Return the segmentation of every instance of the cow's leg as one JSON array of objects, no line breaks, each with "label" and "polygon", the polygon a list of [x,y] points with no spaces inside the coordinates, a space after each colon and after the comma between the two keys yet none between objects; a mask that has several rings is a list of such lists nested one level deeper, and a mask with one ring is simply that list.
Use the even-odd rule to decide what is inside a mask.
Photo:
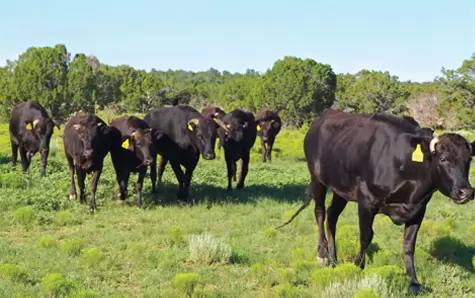
[{"label": "cow's leg", "polygon": [[138,175],[138,179],[136,185],[137,197],[137,201],[136,203],[138,208],[141,208],[142,205],[141,200],[143,185],[144,180],[146,173],[147,168],[144,165],[144,169],[139,171]]},{"label": "cow's leg", "polygon": [[191,182],[192,177],[194,170],[195,169],[199,159],[199,155],[198,158],[198,159],[191,164],[186,166],[184,177],[184,192],[187,199],[189,195],[189,189]]},{"label": "cow's leg", "polygon": [[336,227],[339,216],[344,209],[347,204],[347,201],[334,193],[332,201],[330,205],[327,210],[327,224],[326,228],[328,240],[328,248],[329,252],[328,261],[330,266],[335,266],[337,262],[337,258],[335,242],[336,231]]},{"label": "cow's leg", "polygon": [[85,184],[86,172],[80,168],[76,167],[76,171],[78,183],[79,191],[80,202],[83,203],[85,202]]},{"label": "cow's leg", "polygon": [[228,180],[227,191],[231,191],[232,189],[232,179],[234,174],[235,176],[235,162],[228,156],[227,155],[225,150],[225,157],[227,169],[227,178]]},{"label": "cow's leg", "polygon": [[312,177],[311,185],[312,193],[313,197],[315,201],[315,207],[314,212],[319,231],[318,254],[318,263],[322,265],[326,264],[325,259],[327,255],[328,246],[327,241],[325,234],[324,224],[325,218],[325,199],[327,188],[317,180]]},{"label": "cow's leg", "polygon": [[410,278],[409,291],[415,294],[417,294],[421,291],[422,287],[418,282],[415,270],[414,261],[414,254],[417,235],[422,221],[425,215],[426,207],[424,206],[414,218],[410,221],[405,224],[404,237],[404,249],[405,259],[406,271]]},{"label": "cow's leg", "polygon": [[19,148],[22,165],[22,168],[25,173],[28,169],[31,161],[31,158],[27,156],[27,153],[23,146],[20,146]]},{"label": "cow's leg", "polygon": [[239,181],[236,187],[238,189],[242,189],[244,186],[245,179],[248,173],[248,169],[250,158],[250,152],[246,152],[242,157],[241,168],[241,170],[239,174]]},{"label": "cow's leg", "polygon": [[168,159],[164,158],[166,157],[161,156],[160,161],[160,162],[158,170],[158,184],[160,184],[162,183],[162,179],[166,166],[168,162]]},{"label": "cow's leg", "polygon": [[152,189],[151,191],[152,193],[156,193],[156,189],[157,171],[157,157],[156,153],[153,157],[153,159],[152,163],[150,167],[150,176],[152,185]]},{"label": "cow's leg", "polygon": [[185,199],[184,196],[184,180],[185,180],[183,171],[182,170],[180,165],[181,164],[176,161],[170,161],[170,163],[175,174],[178,182],[178,188],[177,195],[178,199]]},{"label": "cow's leg", "polygon": [[66,157],[67,159],[70,177],[70,183],[71,181],[70,190],[70,199],[76,200],[75,199],[77,198],[76,188],[75,184],[74,177],[75,168],[73,159],[66,153]]},{"label": "cow's leg", "polygon": [[44,177],[46,176],[46,171],[47,161],[49,153],[49,150],[42,150],[40,154],[41,156],[41,168],[42,166],[41,172],[41,176]]},{"label": "cow's leg", "polygon": [[365,257],[366,251],[368,247],[372,240],[374,232],[372,227],[373,225],[374,219],[376,212],[370,208],[366,207],[364,204],[358,203],[359,228],[360,230],[360,249],[355,261],[355,265],[361,267],[359,268],[364,269],[365,265]]},{"label": "cow's leg", "polygon": [[97,187],[100,176],[102,171],[103,165],[100,165],[96,171],[94,171],[91,183],[91,197],[90,208],[92,212],[94,212],[96,208],[96,199],[95,201]]},{"label": "cow's leg", "polygon": [[128,195],[128,189],[127,191],[130,174],[130,170],[129,172],[128,169],[122,168],[120,173],[118,177],[119,191],[119,198],[121,201],[125,201],[127,199]]},{"label": "cow's leg", "polygon": [[262,137],[261,138],[261,145],[262,157],[262,161],[265,162],[266,162],[267,153],[266,150],[266,143]]},{"label": "cow's leg", "polygon": [[271,158],[273,146],[275,139],[271,138],[270,137],[268,141],[267,154],[267,158],[265,158],[269,161],[271,161]]},{"label": "cow's leg", "polygon": [[232,164],[232,178],[235,183],[237,180],[237,162],[233,161]]},{"label": "cow's leg", "polygon": [[11,142],[12,158],[12,162],[13,166],[16,166],[18,154],[18,144],[16,144],[11,138]]}]

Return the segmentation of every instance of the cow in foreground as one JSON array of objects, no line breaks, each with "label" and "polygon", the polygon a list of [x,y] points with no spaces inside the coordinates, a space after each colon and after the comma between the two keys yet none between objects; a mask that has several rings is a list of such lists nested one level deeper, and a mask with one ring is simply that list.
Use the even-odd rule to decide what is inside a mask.
[{"label": "cow in foreground", "polygon": [[239,159],[242,161],[240,174],[239,175],[239,180],[236,186],[237,189],[242,189],[248,172],[250,157],[250,151],[255,142],[257,132],[256,127],[255,119],[252,113],[238,109],[236,109],[224,116],[223,122],[218,131],[219,136],[223,145],[227,169],[227,173],[228,183],[227,190],[232,191],[232,180],[236,181],[236,177],[237,167],[236,163]]},{"label": "cow in foreground", "polygon": [[[409,290],[418,294],[422,288],[417,279],[414,264],[414,253],[417,234],[432,194],[438,190],[457,204],[465,204],[474,199],[474,190],[471,186],[468,179],[470,164],[474,151],[473,145],[460,135],[451,133],[443,134],[438,137],[431,136],[428,131],[404,119],[382,114],[349,114],[339,111],[327,110],[313,122],[304,140],[304,151],[311,177],[311,191],[315,204],[315,215],[319,230],[318,258],[321,262],[328,256],[328,263],[334,265],[337,260],[335,241],[336,226],[338,218],[349,200],[358,202],[358,210],[360,234],[360,249],[354,264],[363,269],[365,265],[365,253],[374,236],[372,227],[375,215],[379,213],[385,214],[397,225],[405,225],[404,236],[404,250],[406,271],[410,279]],[[328,243],[324,230],[325,208],[325,195],[328,189],[332,190],[333,198],[327,210],[327,230]],[[310,202],[310,197],[290,220],[281,227],[292,221]]]},{"label": "cow in foreground", "polygon": [[137,198],[137,207],[141,208],[141,195],[145,174],[146,176],[147,167],[153,164],[154,149],[152,140],[153,136],[152,130],[146,122],[139,118],[134,116],[124,116],[114,119],[110,124],[111,134],[111,149],[110,151],[113,164],[116,173],[116,177],[119,187],[119,199],[123,201],[127,199],[127,189],[130,173],[138,173],[138,179],[136,184]]},{"label": "cow in foreground", "polygon": [[276,135],[280,132],[281,127],[282,123],[280,118],[277,113],[277,112],[264,108],[256,114],[257,134],[261,138],[262,158],[262,162],[271,161],[271,154]]},{"label": "cow in foreground", "polygon": [[71,185],[70,188],[70,198],[75,200],[77,196],[74,178],[74,172],[76,172],[80,194],[80,201],[85,203],[85,195],[84,191],[86,174],[93,173],[91,185],[91,196],[90,209],[94,212],[96,208],[96,203],[95,199],[97,186],[103,167],[103,162],[105,157],[110,149],[110,145],[114,143],[110,139],[111,134],[108,125],[101,119],[95,115],[89,114],[82,112],[78,112],[69,120],[65,127],[64,137],[63,135],[65,153],[69,168]]},{"label": "cow in foreground", "polygon": [[[189,188],[193,172],[199,160],[200,153],[205,160],[211,160],[215,158],[214,146],[216,142],[217,132],[215,122],[220,120],[216,119],[212,120],[204,117],[191,106],[184,106],[160,107],[152,110],[143,118],[151,128],[165,135],[159,138],[154,138],[154,145],[156,153],[161,154],[161,159],[158,171],[159,181],[160,183],[166,166],[169,161],[178,181],[178,185],[177,198],[184,200],[188,200]],[[157,179],[156,156],[154,156],[154,161],[151,167],[151,175],[152,185],[155,189]],[[185,172],[181,169],[180,165],[184,166]]]},{"label": "cow in foreground", "polygon": [[16,166],[18,153],[19,149],[23,172],[27,171],[30,165],[32,157],[39,151],[41,156],[41,176],[46,176],[46,169],[49,152],[50,142],[55,125],[60,130],[60,125],[50,117],[44,107],[36,101],[28,101],[16,105],[12,110],[9,126],[11,147],[12,151],[12,160],[13,166]]}]

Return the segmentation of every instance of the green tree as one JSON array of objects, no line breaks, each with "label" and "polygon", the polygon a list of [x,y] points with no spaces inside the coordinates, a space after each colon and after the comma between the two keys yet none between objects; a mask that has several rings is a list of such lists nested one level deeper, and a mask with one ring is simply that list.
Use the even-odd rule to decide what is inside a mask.
[{"label": "green tree", "polygon": [[83,54],[76,54],[70,65],[67,77],[68,77],[68,88],[70,101],[67,102],[69,111],[83,110],[92,113],[95,111],[95,98],[96,82],[92,67],[89,65],[87,57]]}]

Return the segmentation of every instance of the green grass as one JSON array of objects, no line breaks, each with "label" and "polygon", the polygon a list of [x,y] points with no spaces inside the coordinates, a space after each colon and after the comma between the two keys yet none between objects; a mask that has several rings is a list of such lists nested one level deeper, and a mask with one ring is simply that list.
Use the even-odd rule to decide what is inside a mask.
[{"label": "green grass", "polygon": [[[290,225],[280,230],[274,229],[299,207],[309,179],[302,148],[304,131],[282,131],[277,139],[272,163],[261,164],[259,139],[253,149],[250,170],[244,191],[225,194],[226,174],[223,152],[219,150],[217,161],[200,161],[193,177],[191,194],[195,201],[194,206],[183,206],[175,202],[176,180],[168,166],[158,197],[150,196],[150,179],[146,179],[144,190],[144,210],[135,209],[135,175],[131,176],[127,204],[116,204],[117,187],[109,154],[106,159],[97,194],[98,210],[93,216],[88,213],[88,206],[69,200],[69,179],[61,142],[62,130],[55,131],[46,179],[40,177],[39,158],[35,155],[29,174],[23,174],[19,165],[15,170],[11,166],[7,124],[0,126],[0,297],[54,295],[80,297],[143,297],[273,297],[402,297],[407,288],[402,249],[403,227],[394,226],[387,217],[378,214],[374,225],[375,235],[366,269],[360,272],[349,264],[343,264],[335,269],[320,268],[317,264],[317,237],[312,205]],[[416,253],[416,268],[420,281],[428,290],[426,297],[475,297],[474,259],[475,245],[474,205],[457,206],[438,192],[431,201],[418,238]],[[352,262],[358,250],[359,235],[356,204],[350,203],[341,216],[337,230],[337,243],[340,261]],[[87,200],[91,197],[87,178]],[[472,184],[475,171],[471,169]],[[204,234],[213,237],[204,239]]]}]

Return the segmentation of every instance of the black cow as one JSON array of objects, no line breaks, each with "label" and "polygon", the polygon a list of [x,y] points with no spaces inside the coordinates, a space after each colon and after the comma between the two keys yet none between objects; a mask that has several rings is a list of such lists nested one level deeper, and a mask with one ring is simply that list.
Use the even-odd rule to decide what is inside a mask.
[{"label": "black cow", "polygon": [[232,191],[232,179],[236,182],[236,170],[237,172],[236,162],[241,159],[242,160],[241,169],[236,189],[242,189],[248,172],[250,157],[250,150],[255,143],[257,131],[254,116],[252,113],[238,109],[236,109],[226,115],[223,119],[224,125],[221,124],[218,133],[224,148],[227,171],[228,183],[227,190]]},{"label": "black cow", "polygon": [[281,127],[282,123],[280,118],[277,112],[264,108],[256,114],[257,131],[257,135],[261,138],[262,158],[262,162],[271,161],[271,154],[276,135],[280,132]]},{"label": "black cow", "polygon": [[153,163],[154,149],[152,138],[153,131],[146,122],[135,116],[123,116],[113,120],[110,125],[113,144],[110,151],[113,164],[116,174],[117,181],[119,185],[119,200],[126,200],[127,196],[127,189],[130,173],[138,173],[138,179],[136,184],[137,196],[137,207],[141,208],[141,194],[144,178],[148,167]]},{"label": "black cow", "polygon": [[[201,111],[201,115],[206,118],[213,119],[211,120],[218,119],[222,121],[226,113],[223,109],[220,108],[213,104],[209,104],[209,105],[202,109]],[[221,139],[218,138],[218,148],[219,150],[222,146]],[[218,123],[216,123],[216,124],[216,129],[220,128]]]},{"label": "black cow", "polygon": [[80,201],[85,203],[85,196],[84,191],[86,174],[93,172],[91,187],[91,198],[90,207],[93,212],[96,208],[95,198],[97,186],[103,167],[103,160],[111,148],[110,147],[114,143],[111,139],[111,134],[110,129],[104,121],[95,115],[84,113],[86,112],[77,112],[66,124],[63,138],[65,154],[68,162],[71,183],[70,194],[70,199],[76,199],[76,189],[74,179],[74,170],[76,172],[80,194]]},{"label": "black cow", "polygon": [[[190,106],[174,106],[170,107],[161,107],[151,110],[144,118],[151,128],[165,135],[158,139],[154,138],[156,152],[161,155],[161,160],[158,173],[160,183],[166,166],[169,160],[178,181],[178,187],[177,198],[185,200],[188,198],[189,188],[193,172],[199,160],[200,153],[205,160],[210,160],[215,159],[215,155],[214,148],[216,141],[217,132],[215,122],[219,119],[211,120],[203,117],[200,113]],[[157,178],[156,161],[156,155],[151,167],[151,178],[153,187],[155,187]],[[181,169],[180,165],[185,166],[185,174]]]},{"label": "black cow", "polygon": [[[426,210],[426,206],[434,192],[438,190],[458,204],[464,204],[474,199],[474,191],[468,180],[470,164],[474,152],[467,140],[458,134],[449,133],[436,137],[431,136],[428,131],[405,119],[382,114],[349,114],[339,111],[327,110],[314,121],[304,140],[304,150],[311,177],[311,190],[315,204],[315,215],[319,230],[318,256],[320,261],[324,260],[328,248],[328,262],[334,266],[337,260],[335,242],[336,223],[348,200],[357,202],[360,228],[360,250],[354,263],[364,269],[366,250],[373,238],[373,220],[377,213],[385,214],[397,225],[405,225],[404,238],[404,250],[406,269],[411,280],[409,289],[416,294],[421,290],[414,267],[414,252],[417,234]],[[328,189],[333,190],[333,198],[327,211],[327,227],[328,245],[324,230],[325,208],[325,195]],[[282,226],[290,222],[311,202],[309,198],[292,218]]]},{"label": "black cow", "polygon": [[12,110],[9,127],[10,133],[10,138],[12,153],[12,164],[16,167],[18,150],[19,148],[23,171],[27,171],[30,165],[31,158],[39,151],[41,155],[41,176],[46,176],[46,169],[50,143],[53,132],[55,126],[60,129],[59,123],[51,118],[49,116],[43,106],[36,101],[28,101],[16,105]]}]

